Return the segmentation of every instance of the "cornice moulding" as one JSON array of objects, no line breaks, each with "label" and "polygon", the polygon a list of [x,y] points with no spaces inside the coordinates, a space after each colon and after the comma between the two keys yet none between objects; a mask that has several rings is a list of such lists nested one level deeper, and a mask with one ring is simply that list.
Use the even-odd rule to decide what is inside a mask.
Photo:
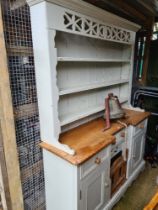
[{"label": "cornice moulding", "polygon": [[80,13],[97,19],[109,24],[113,25],[133,31],[138,31],[140,27],[140,26],[134,23],[120,17],[97,7],[85,2],[81,0],[27,0],[27,2],[29,5],[31,7],[37,4],[44,2],[46,2],[58,5]]}]

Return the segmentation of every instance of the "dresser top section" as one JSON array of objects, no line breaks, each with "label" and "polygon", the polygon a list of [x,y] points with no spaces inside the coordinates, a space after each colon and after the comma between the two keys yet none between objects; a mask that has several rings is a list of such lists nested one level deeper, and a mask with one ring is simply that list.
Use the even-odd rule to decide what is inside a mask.
[{"label": "dresser top section", "polygon": [[85,15],[92,17],[107,23],[107,24],[111,24],[116,26],[118,27],[125,28],[132,31],[137,31],[140,27],[140,26],[123,18],[122,18],[107,11],[99,8],[81,0],[27,0],[27,2],[29,5],[31,7],[38,4],[43,3],[48,3],[60,6],[82,14]]},{"label": "dresser top section", "polygon": [[[111,128],[103,133],[103,130],[105,126],[105,122],[103,118],[99,118],[97,119],[92,121],[73,129],[60,135],[60,137],[59,141],[64,144],[65,144],[72,148],[76,151],[76,154],[73,156],[66,153],[44,142],[41,143],[40,146],[45,149],[70,162],[71,164],[78,165],[82,163],[110,144],[114,144],[115,142],[115,134],[125,128],[125,126],[117,122],[117,120],[112,122],[111,124]],[[135,126],[148,117],[151,114],[148,112],[141,112],[130,110],[125,110],[126,114],[126,118],[124,119],[120,119],[121,122],[126,124],[127,125],[131,125]]]}]

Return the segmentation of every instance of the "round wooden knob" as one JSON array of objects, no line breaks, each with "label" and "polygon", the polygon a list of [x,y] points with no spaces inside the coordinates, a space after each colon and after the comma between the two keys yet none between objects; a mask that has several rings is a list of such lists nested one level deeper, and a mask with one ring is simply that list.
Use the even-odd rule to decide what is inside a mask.
[{"label": "round wooden knob", "polygon": [[101,159],[97,157],[95,160],[95,163],[99,165],[101,163]]}]

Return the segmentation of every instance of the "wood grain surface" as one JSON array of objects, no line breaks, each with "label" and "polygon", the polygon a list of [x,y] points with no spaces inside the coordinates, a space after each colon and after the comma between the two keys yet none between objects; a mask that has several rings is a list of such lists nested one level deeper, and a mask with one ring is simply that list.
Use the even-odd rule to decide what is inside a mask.
[{"label": "wood grain surface", "polygon": [[[0,141],[2,142],[3,150],[3,156],[5,160],[1,159],[0,159],[5,165],[7,173],[4,175],[5,177],[4,181],[8,181],[8,184],[4,183],[5,187],[7,184],[7,195],[6,197],[7,201],[8,209],[17,210],[23,210],[24,208],[23,204],[23,200],[21,184],[20,173],[17,149],[14,120],[13,111],[12,99],[11,97],[10,82],[7,63],[8,65],[4,35],[1,5],[1,0],[0,2],[0,130],[1,136]],[[6,170],[3,170],[3,174],[4,172]],[[8,198],[7,200],[8,196],[9,194],[9,200]],[[10,206],[11,208],[8,207]]]},{"label": "wood grain surface", "polygon": [[[65,144],[76,151],[76,154],[73,156],[66,153],[50,145],[45,142],[43,142],[39,145],[43,148],[51,152],[68,161],[73,164],[77,165],[82,163],[88,159],[99,151],[106,147],[110,144],[114,144],[115,142],[115,134],[123,129],[125,126],[121,124],[116,120],[115,120],[111,123],[111,127],[108,131],[103,131],[105,126],[105,121],[103,118],[99,118],[92,121],[73,129],[64,133],[60,135],[59,141],[63,144]],[[148,112],[141,112],[130,110],[125,110],[127,116],[123,119],[119,119],[119,120],[127,125],[131,125],[135,126],[148,117],[151,114]]]}]

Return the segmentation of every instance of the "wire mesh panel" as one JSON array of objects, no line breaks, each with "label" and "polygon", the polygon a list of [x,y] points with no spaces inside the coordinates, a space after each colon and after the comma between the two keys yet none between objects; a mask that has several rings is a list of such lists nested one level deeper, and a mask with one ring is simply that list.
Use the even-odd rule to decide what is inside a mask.
[{"label": "wire mesh panel", "polygon": [[21,105],[33,103],[37,102],[36,94],[35,79],[34,68],[33,57],[31,56],[27,56],[15,55],[11,56],[13,55],[9,56],[8,57],[9,66],[10,72],[10,79],[12,90],[13,103],[16,107]]},{"label": "wire mesh panel", "polygon": [[39,118],[38,113],[37,105],[36,84],[35,79],[34,60],[32,50],[32,44],[31,29],[29,8],[27,5],[25,0],[2,0],[2,8],[6,43],[7,51],[9,72],[12,97],[14,112],[16,131],[16,138],[20,165],[22,188],[23,192],[24,204],[26,210],[45,210],[45,195],[44,182],[43,161],[41,149],[39,148],[40,136]]},{"label": "wire mesh panel", "polygon": [[30,26],[30,18],[29,9],[25,1],[23,0],[2,0],[4,6],[3,9],[5,7],[4,17],[5,23],[6,43],[11,47],[16,46],[23,47],[25,46],[32,47],[31,27]]}]

